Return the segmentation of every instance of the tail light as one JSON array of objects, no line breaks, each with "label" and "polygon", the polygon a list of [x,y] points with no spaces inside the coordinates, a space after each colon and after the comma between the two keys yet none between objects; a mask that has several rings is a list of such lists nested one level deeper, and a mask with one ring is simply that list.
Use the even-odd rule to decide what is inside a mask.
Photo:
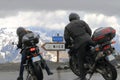
[{"label": "tail light", "polygon": [[105,50],[106,50],[110,48],[110,45],[108,45],[103,48]]},{"label": "tail light", "polygon": [[112,41],[111,44],[115,44],[116,42],[117,41]]},{"label": "tail light", "polygon": [[30,48],[31,53],[32,52],[36,50],[36,48]]},{"label": "tail light", "polygon": [[99,51],[101,49],[98,47],[94,49],[96,50],[94,51]]}]

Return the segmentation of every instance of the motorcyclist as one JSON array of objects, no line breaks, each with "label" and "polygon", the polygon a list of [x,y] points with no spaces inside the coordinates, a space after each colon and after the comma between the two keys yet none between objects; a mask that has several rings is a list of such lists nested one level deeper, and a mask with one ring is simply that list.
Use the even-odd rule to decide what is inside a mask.
[{"label": "motorcyclist", "polygon": [[[24,29],[26,28],[21,27],[17,28],[17,31],[16,31],[18,38],[18,43],[17,47],[21,49],[23,49],[22,44],[22,39],[25,34],[29,33],[33,33],[34,32]],[[26,61],[26,54],[24,53],[24,49],[21,53],[22,56],[21,61],[20,67],[19,78],[18,76],[17,80],[23,80],[23,75],[24,67],[23,63],[24,65]],[[42,67],[44,65],[45,68],[48,74],[48,75],[52,75],[54,73],[51,72],[44,59],[42,58],[43,59],[42,62],[43,62],[42,65],[43,63]],[[43,56],[39,56],[41,57]]]},{"label": "motorcyclist", "polygon": [[79,60],[80,61],[78,61],[80,65],[79,64],[80,72],[80,80],[87,80],[85,76],[86,76],[84,66],[84,59],[87,52],[86,52],[88,48],[89,45],[94,46],[95,46],[95,43],[92,41],[91,36],[92,31],[91,30],[87,23],[85,21],[81,20],[80,19],[79,15],[75,13],[71,13],[69,16],[69,21],[71,22],[67,25],[66,26],[64,32],[65,43],[66,41],[65,46],[67,48],[69,48],[72,44],[72,46],[71,50],[69,54],[72,55],[76,53],[78,54]]}]

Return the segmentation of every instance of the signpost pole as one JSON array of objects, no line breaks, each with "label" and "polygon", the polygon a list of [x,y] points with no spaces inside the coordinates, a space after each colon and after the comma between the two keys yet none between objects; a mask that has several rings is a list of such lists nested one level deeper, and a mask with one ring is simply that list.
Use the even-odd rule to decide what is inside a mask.
[{"label": "signpost pole", "polygon": [[59,51],[57,49],[57,63],[59,63]]},{"label": "signpost pole", "polygon": [[[59,50],[57,50],[57,63],[59,63]],[[57,36],[59,36],[59,33],[57,33]],[[57,41],[57,43],[58,43],[58,42]]]}]

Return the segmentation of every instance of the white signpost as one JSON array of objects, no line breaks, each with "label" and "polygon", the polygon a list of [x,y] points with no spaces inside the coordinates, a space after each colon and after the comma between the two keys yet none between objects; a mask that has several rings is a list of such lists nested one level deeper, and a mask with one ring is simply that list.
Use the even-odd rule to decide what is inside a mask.
[{"label": "white signpost", "polygon": [[59,36],[59,32],[57,35],[58,36],[52,36],[52,41],[54,42],[48,42],[42,45],[42,48],[47,51],[57,51],[57,62],[59,62],[59,51],[64,51],[65,49],[65,43],[63,43],[63,36]]},{"label": "white signpost", "polygon": [[42,45],[42,48],[47,51],[64,51],[65,49],[65,44],[63,43],[46,43]]},{"label": "white signpost", "polygon": [[64,51],[65,49],[65,44],[63,43],[59,43],[55,42],[51,43],[48,42],[44,44],[43,43],[42,47],[44,50],[49,51],[57,51],[57,62],[59,62],[59,51]]}]

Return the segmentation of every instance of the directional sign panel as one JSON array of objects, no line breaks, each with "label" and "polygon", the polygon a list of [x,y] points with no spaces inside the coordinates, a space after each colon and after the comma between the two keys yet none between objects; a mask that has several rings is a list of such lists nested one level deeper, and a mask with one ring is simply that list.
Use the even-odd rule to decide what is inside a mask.
[{"label": "directional sign panel", "polygon": [[65,49],[65,44],[63,43],[46,43],[42,45],[42,48],[47,51],[64,51]]},{"label": "directional sign panel", "polygon": [[53,36],[52,39],[53,42],[63,42],[63,36]]}]

